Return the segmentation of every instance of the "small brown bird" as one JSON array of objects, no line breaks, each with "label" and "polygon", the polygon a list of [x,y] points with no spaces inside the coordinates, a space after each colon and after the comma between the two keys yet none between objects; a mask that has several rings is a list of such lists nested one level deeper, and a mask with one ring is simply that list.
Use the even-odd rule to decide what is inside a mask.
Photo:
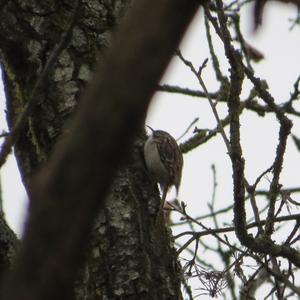
[{"label": "small brown bird", "polygon": [[160,130],[153,130],[151,127],[147,126],[151,129],[152,133],[149,137],[145,143],[144,148],[144,155],[147,168],[150,173],[154,176],[155,180],[159,183],[162,193],[161,211],[162,211],[168,190],[174,185],[176,189],[177,195],[180,186],[182,169],[183,165],[183,157],[180,149],[175,139],[168,133],[164,131]]}]

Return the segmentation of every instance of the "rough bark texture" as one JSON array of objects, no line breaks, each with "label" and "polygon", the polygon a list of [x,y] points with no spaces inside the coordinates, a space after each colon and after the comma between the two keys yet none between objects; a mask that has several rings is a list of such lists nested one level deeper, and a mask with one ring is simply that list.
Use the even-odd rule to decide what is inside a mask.
[{"label": "rough bark texture", "polygon": [[[9,125],[12,127],[17,116],[28,99],[38,77],[57,44],[63,42],[64,48],[39,92],[39,100],[32,110],[28,122],[16,144],[15,150],[24,183],[28,188],[31,176],[49,157],[57,138],[62,132],[62,128],[75,108],[83,88],[96,61],[96,54],[109,44],[110,32],[124,12],[125,8],[129,5],[128,1],[80,1],[76,11],[74,1],[0,1],[0,24],[1,56],[7,99]],[[141,135],[136,140],[127,165],[120,169],[106,202],[105,209],[101,211],[94,225],[90,239],[90,250],[86,255],[86,263],[82,268],[75,285],[76,299],[181,299],[180,288],[180,271],[170,236],[165,226],[155,226],[154,222],[159,204],[158,192],[154,182],[150,182],[145,168],[141,151],[145,136]],[[76,15],[73,30],[66,40],[61,41],[61,36]]]},{"label": "rough bark texture", "polygon": [[142,156],[142,141],[140,136],[135,143],[128,165],[120,170],[106,204],[96,221],[91,240],[91,254],[88,259],[88,267],[89,277],[94,279],[87,286],[91,289],[89,293],[92,299],[181,299],[179,288],[181,279],[181,270],[173,247],[171,235],[166,227],[155,224],[160,200],[154,181],[149,181],[148,175],[145,169]]},{"label": "rough bark texture", "polygon": [[[27,101],[38,77],[53,52],[54,47],[61,42],[65,44],[61,53],[38,94],[39,98],[30,115],[26,126],[22,132],[15,146],[15,153],[24,184],[27,188],[31,176],[50,155],[57,138],[66,122],[76,106],[80,95],[88,80],[95,64],[98,53],[108,47],[112,28],[119,22],[131,1],[86,1],[82,0],[75,11],[76,1],[0,1],[0,12],[1,66],[7,100],[7,120],[10,128],[12,128],[15,120]],[[1,273],[11,265],[16,249],[16,238],[1,217]],[[89,282],[87,286],[87,272],[82,272],[76,284],[77,299],[85,299],[89,293],[94,294],[93,287],[96,273],[89,275]],[[75,22],[72,31],[64,41],[62,37],[73,18],[75,13]],[[89,269],[88,264],[85,268]]]},{"label": "rough bark texture", "polygon": [[5,272],[9,269],[10,269],[13,263],[17,249],[19,244],[16,236],[14,233],[7,224],[2,213],[1,212],[0,221],[0,280],[2,280],[2,277]]},{"label": "rough bark texture", "polygon": [[[131,1],[95,1],[80,1],[79,7],[75,10],[76,1],[2,1],[0,5],[1,9],[0,20],[1,58],[2,72],[7,100],[7,119],[10,129],[24,106],[39,75],[52,53],[55,46],[62,41],[65,45],[61,53],[38,94],[39,99],[28,119],[27,125],[22,132],[15,146],[15,152],[24,184],[28,188],[29,179],[36,170],[50,155],[57,138],[66,122],[76,106],[80,95],[88,80],[95,64],[98,52],[108,47],[112,29],[124,13]],[[14,253],[15,242],[11,235],[7,238],[8,227],[1,226],[3,242],[1,244],[1,258],[6,266],[10,264]],[[83,279],[77,282],[78,299],[83,299],[87,296],[85,288],[85,273],[79,277]],[[75,23],[71,33],[63,42],[62,37],[75,15]],[[88,277],[92,281],[94,277]]]},{"label": "rough bark texture", "polygon": [[[109,44],[111,31],[131,1],[80,1],[76,10],[76,1],[52,1],[1,1],[0,5],[1,11],[0,35],[1,43],[1,58],[7,103],[8,113],[7,118],[9,126],[12,127],[17,116],[26,103],[39,76],[57,44],[63,42],[64,47],[38,94],[38,99],[27,125],[16,144],[15,151],[23,180],[25,184],[37,167],[49,157],[56,140],[61,132],[63,126],[76,106],[77,102],[95,64],[98,52],[106,48]],[[72,30],[67,38],[62,42],[62,36],[73,19],[75,13],[75,21]]]}]

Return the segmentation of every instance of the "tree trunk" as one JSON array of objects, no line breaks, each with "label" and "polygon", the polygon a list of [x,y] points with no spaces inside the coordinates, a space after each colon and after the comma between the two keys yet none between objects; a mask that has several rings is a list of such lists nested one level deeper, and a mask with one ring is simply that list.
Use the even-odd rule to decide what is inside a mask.
[{"label": "tree trunk", "polygon": [[[34,98],[35,103],[14,147],[23,181],[30,197],[30,178],[49,157],[58,137],[69,132],[63,127],[76,107],[80,96],[95,65],[97,54],[109,46],[111,30],[120,21],[131,1],[83,1],[0,1],[0,21],[1,61],[7,101],[7,120],[11,130],[27,102],[32,101],[31,96],[40,75],[56,50],[58,54],[57,60],[47,72],[46,77]],[[89,250],[86,254],[85,263],[81,268],[75,286],[76,299],[181,299],[180,284],[180,270],[170,233],[164,224],[154,225],[160,201],[157,188],[148,176],[143,160],[142,149],[145,137],[143,130],[136,139],[127,163],[120,169],[105,203],[105,209],[101,210],[90,235]]]},{"label": "tree trunk", "polygon": [[118,22],[131,2],[126,1],[1,1],[1,28],[0,32],[1,44],[1,58],[7,103],[7,120],[10,128],[12,128],[20,112],[29,100],[34,87],[47,62],[53,53],[57,45],[61,45],[61,51],[38,92],[30,117],[15,146],[15,152],[24,184],[28,188],[27,184],[30,177],[42,163],[47,160],[64,125],[76,107],[77,103],[94,67],[98,53],[103,51],[108,46],[112,29]]}]

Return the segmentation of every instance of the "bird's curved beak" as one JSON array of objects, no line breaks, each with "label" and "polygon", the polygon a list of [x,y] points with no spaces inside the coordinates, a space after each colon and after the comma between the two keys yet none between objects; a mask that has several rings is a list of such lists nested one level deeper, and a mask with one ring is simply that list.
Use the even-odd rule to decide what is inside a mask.
[{"label": "bird's curved beak", "polygon": [[150,129],[152,132],[152,134],[155,130],[151,127],[147,125],[145,126]]}]

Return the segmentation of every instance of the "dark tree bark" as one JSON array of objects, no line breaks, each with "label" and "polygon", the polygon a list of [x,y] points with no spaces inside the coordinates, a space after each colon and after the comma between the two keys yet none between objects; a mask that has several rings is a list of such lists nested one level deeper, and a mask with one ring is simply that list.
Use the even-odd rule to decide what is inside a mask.
[{"label": "dark tree bark", "polygon": [[0,222],[0,280],[3,280],[3,274],[9,270],[14,260],[19,243],[16,236],[12,230],[10,228],[6,222],[3,215],[1,213]]},{"label": "dark tree bark", "polygon": [[109,44],[112,29],[124,13],[131,1],[2,1],[1,2],[1,22],[0,26],[1,50],[1,57],[8,111],[7,120],[11,129],[19,113],[29,100],[32,91],[49,58],[53,53],[56,46],[61,43],[61,51],[52,69],[48,72],[47,76],[38,92],[36,103],[32,109],[31,115],[15,146],[15,151],[21,174],[25,184],[41,163],[47,160],[60,133],[63,126],[76,106],[82,91],[95,65],[98,52],[102,52]]},{"label": "dark tree bark", "polygon": [[[18,116],[30,98],[31,92],[47,62],[53,53],[56,45],[62,43],[62,48],[55,64],[47,76],[38,92],[36,103],[33,107],[30,115],[15,144],[15,153],[24,185],[28,189],[30,178],[36,171],[49,157],[63,126],[69,118],[75,107],[95,65],[97,54],[108,47],[112,29],[119,22],[131,1],[83,1],[79,4],[75,1],[0,1],[0,11],[1,65],[7,101],[7,119],[10,129],[12,129]],[[0,233],[3,240],[1,247],[1,259],[5,268],[10,265],[15,252],[16,238],[3,220]],[[77,290],[82,297],[85,293],[79,290],[84,288],[83,279],[81,275]],[[73,29],[67,32],[68,28]]]},{"label": "dark tree bark", "polygon": [[[25,126],[18,135],[15,151],[23,181],[32,199],[33,212],[24,241],[24,248],[11,281],[23,283],[18,291],[5,293],[14,299],[23,294],[25,298],[44,299],[63,299],[67,294],[60,294],[64,281],[73,277],[70,266],[71,262],[80,262],[79,249],[71,260],[66,256],[65,274],[57,272],[57,278],[53,278],[54,271],[61,268],[50,262],[59,254],[54,245],[61,240],[61,257],[67,254],[66,249],[77,237],[68,234],[73,207],[67,206],[73,201],[64,203],[57,201],[69,192],[74,198],[74,213],[81,210],[83,215],[78,215],[78,224],[85,224],[88,217],[94,218],[95,209],[102,206],[89,237],[89,248],[75,284],[76,299],[180,299],[180,270],[169,232],[164,226],[155,226],[155,219],[159,205],[158,191],[146,172],[141,151],[145,137],[141,130],[134,129],[144,118],[145,111],[127,128],[133,132],[139,132],[125,164],[119,170],[105,202],[86,208],[75,198],[95,196],[87,187],[98,180],[105,183],[106,179],[99,177],[91,179],[83,175],[96,176],[98,167],[83,165],[93,163],[89,156],[94,157],[97,149],[102,150],[108,137],[115,138],[129,145],[132,137],[114,135],[117,127],[122,125],[117,114],[106,115],[111,119],[112,128],[99,128],[87,125],[77,126],[80,116],[74,123],[71,133],[63,127],[77,106],[78,100],[96,62],[97,54],[109,45],[112,28],[119,22],[130,3],[125,1],[44,1],[0,1],[1,14],[0,20],[1,57],[7,100],[9,127],[13,128],[26,103],[34,101]],[[182,0],[173,2],[161,0],[162,15],[157,9],[157,17],[163,19],[160,40],[155,40],[158,27],[144,47],[146,74],[139,70],[137,78],[142,74],[146,81],[148,73],[154,72],[150,84],[144,92],[148,100],[154,90],[154,78],[158,80],[179,39],[197,6],[193,0],[187,6]],[[59,149],[39,180],[32,187],[31,178],[50,156],[58,136],[65,136],[67,141]],[[90,140],[97,139],[103,140],[103,145],[96,143],[95,149],[84,152],[81,135],[90,129]],[[55,64],[49,68],[35,98],[31,99],[38,80],[54,52],[58,54]],[[103,85],[102,101],[110,99],[105,97],[116,89],[124,91],[124,100],[131,97],[120,80],[120,86]],[[119,59],[110,65],[114,72],[123,62],[123,57],[132,58],[134,49],[118,48]],[[48,243],[51,248],[44,262],[44,278],[39,278],[39,256]],[[121,47],[129,36],[140,28],[136,27],[123,31]],[[148,59],[156,56],[160,50],[163,58],[161,68]],[[85,179],[71,191],[77,175],[69,176],[77,173]],[[66,181],[56,185],[61,178],[54,176],[59,171],[67,174]],[[45,245],[35,244],[34,238],[44,234]],[[111,157],[105,164],[117,167],[118,160]],[[59,208],[67,208],[65,227],[63,221],[65,211],[57,210],[57,214],[49,214]],[[39,288],[33,294],[31,289],[36,281],[40,282]],[[81,114],[82,119],[89,122],[87,105],[85,113]],[[82,157],[77,160],[78,152],[72,153],[74,142]],[[112,108],[103,102],[101,114]],[[110,71],[107,65],[101,73],[103,79]],[[112,155],[122,155],[123,147],[119,147]],[[86,98],[95,98],[95,86]],[[144,29],[151,31],[152,24],[145,23]],[[26,256],[32,264],[32,268],[28,271]],[[170,5],[170,19],[166,18],[168,5]],[[79,228],[77,234],[81,236],[87,233]],[[153,2],[153,11],[148,15],[155,16],[156,10]],[[142,98],[138,91],[132,99]],[[45,212],[45,225],[40,217]],[[160,41],[165,41],[161,48],[157,47]],[[183,15],[180,7],[188,9]],[[59,236],[59,227],[65,235]],[[73,163],[74,171],[70,173],[70,167]],[[55,291],[55,281],[60,283]],[[118,103],[113,103],[112,107],[117,108]],[[56,166],[61,163],[66,169]],[[135,62],[135,68],[141,66]],[[40,233],[36,228],[41,226]],[[139,21],[143,21],[142,14]]]}]

